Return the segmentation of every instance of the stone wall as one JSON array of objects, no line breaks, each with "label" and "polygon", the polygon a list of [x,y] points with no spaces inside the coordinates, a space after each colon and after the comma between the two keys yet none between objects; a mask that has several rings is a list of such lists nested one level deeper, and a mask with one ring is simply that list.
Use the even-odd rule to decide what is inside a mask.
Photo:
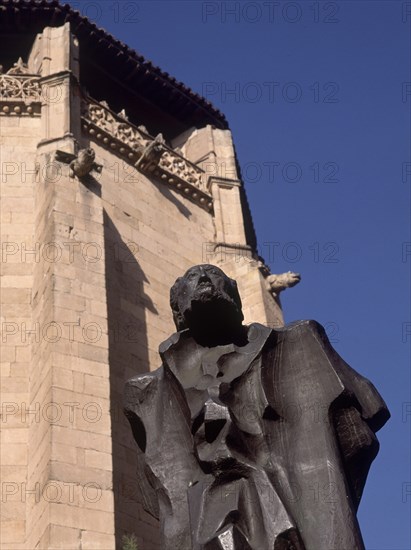
[{"label": "stone wall", "polygon": [[26,331],[32,330],[32,299],[33,275],[36,265],[40,260],[40,251],[34,239],[34,211],[36,147],[41,119],[24,116],[0,116],[1,209],[0,226],[1,244],[1,344],[1,395],[2,399],[1,436],[2,499],[1,528],[1,542],[9,550],[23,548],[26,535],[26,497],[27,480],[29,425],[33,420],[28,413],[29,406],[29,383],[31,372],[31,357],[30,336]]},{"label": "stone wall", "polygon": [[[143,508],[136,470],[136,447],[122,411],[122,394],[125,381],[133,375],[159,367],[158,345],[174,331],[169,304],[169,290],[175,279],[196,263],[216,263],[238,281],[246,322],[282,324],[281,310],[267,290],[256,260],[246,241],[231,132],[206,127],[189,131],[175,141],[176,152],[167,146],[167,163],[157,175],[120,153],[121,137],[112,135],[114,145],[110,145],[110,128],[99,138],[80,117],[86,100],[79,81],[79,45],[68,24],[58,28],[47,28],[36,38],[26,71],[41,76],[42,95],[33,102],[33,112],[27,112],[27,102],[20,100],[21,111],[0,110],[2,184],[1,191],[2,212],[1,227],[2,255],[1,269],[2,337],[2,550],[64,549],[103,550],[120,546],[122,533],[135,533],[143,550],[158,549],[158,524]],[[93,147],[96,165],[87,177],[77,178],[68,166],[80,148]],[[121,122],[124,136],[137,131],[125,121]],[[143,146],[154,142],[143,132]],[[226,166],[230,173],[212,167]],[[172,167],[182,165],[181,173]]]}]

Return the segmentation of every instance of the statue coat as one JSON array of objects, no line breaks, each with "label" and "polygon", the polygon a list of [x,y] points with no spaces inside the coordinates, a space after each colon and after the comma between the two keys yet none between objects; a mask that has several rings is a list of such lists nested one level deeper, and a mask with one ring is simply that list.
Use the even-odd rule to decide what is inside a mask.
[{"label": "statue coat", "polygon": [[138,445],[137,466],[145,508],[160,519],[164,550],[214,549],[291,550],[364,550],[356,514],[370,465],[377,453],[379,445],[375,434],[390,417],[387,407],[373,385],[344,362],[332,347],[322,326],[314,321],[301,321],[279,329],[270,329],[256,323],[248,326],[248,344],[241,347],[233,345],[204,348],[198,345],[187,330],[175,333],[159,347],[163,365],[154,372],[132,378],[126,384],[125,410]]}]

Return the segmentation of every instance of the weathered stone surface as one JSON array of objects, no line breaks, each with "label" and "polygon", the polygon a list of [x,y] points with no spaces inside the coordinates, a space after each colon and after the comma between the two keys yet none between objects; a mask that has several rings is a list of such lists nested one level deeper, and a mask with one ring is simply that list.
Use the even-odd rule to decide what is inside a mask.
[{"label": "weathered stone surface", "polygon": [[[154,141],[145,128],[129,122],[121,110],[90,98],[84,89],[79,65],[81,44],[69,21],[52,26],[36,27],[31,53],[0,78],[1,215],[2,397],[2,477],[16,494],[6,496],[1,505],[5,520],[2,550],[102,547],[106,550],[120,544],[122,534],[135,532],[143,549],[159,549],[157,521],[141,510],[142,495],[135,478],[134,443],[122,411],[121,397],[125,381],[136,372],[158,367],[158,347],[173,328],[172,314],[166,313],[169,287],[182,270],[209,259],[238,279],[239,289],[244,291],[244,313],[247,320],[282,324],[281,307],[267,291],[256,261],[256,253],[247,244],[231,131],[215,128],[209,117],[193,135],[185,130],[177,138],[156,143],[162,156],[153,158],[146,149],[145,163],[136,164],[141,155],[132,148],[149,147]],[[56,499],[46,499],[40,491],[51,482],[68,491],[77,486],[81,491],[88,482],[99,483],[104,494],[91,512],[79,496],[67,503],[67,493]],[[95,150],[94,168],[85,177],[77,165],[70,166],[79,150]],[[158,109],[153,125],[165,134],[172,115]],[[31,6],[19,1],[9,13],[10,34],[14,17]],[[29,27],[45,6],[36,5],[30,17],[21,18]],[[227,166],[227,170],[214,172],[219,181],[210,180],[213,169],[206,160]],[[103,502],[107,513],[103,521],[94,519]],[[21,487],[34,493],[21,505]],[[11,52],[7,44],[0,54],[0,66]],[[124,107],[128,113],[137,96]],[[67,506],[68,513],[59,512],[59,505]]]}]

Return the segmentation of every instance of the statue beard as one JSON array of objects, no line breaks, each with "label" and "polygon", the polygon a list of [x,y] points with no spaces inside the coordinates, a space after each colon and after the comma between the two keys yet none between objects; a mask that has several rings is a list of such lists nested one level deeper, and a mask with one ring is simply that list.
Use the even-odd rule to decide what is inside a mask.
[{"label": "statue beard", "polygon": [[242,332],[242,325],[243,315],[236,302],[225,290],[216,288],[212,285],[208,283],[200,283],[194,291],[188,306],[182,313],[187,327],[198,341],[211,346],[230,342],[234,339],[236,334]]}]

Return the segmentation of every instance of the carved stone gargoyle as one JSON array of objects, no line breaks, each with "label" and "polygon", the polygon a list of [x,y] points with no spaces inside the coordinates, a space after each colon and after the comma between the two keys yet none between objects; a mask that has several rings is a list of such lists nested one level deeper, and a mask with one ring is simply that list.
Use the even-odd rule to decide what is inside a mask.
[{"label": "carved stone gargoyle", "polygon": [[302,275],[289,271],[281,274],[272,274],[268,275],[265,279],[267,288],[273,295],[273,296],[277,296],[279,293],[288,288],[291,288],[299,283]]},{"label": "carved stone gargoyle", "polygon": [[288,288],[291,288],[298,284],[301,280],[301,274],[289,271],[281,274],[272,274],[268,266],[264,262],[260,260],[257,265],[260,271],[264,277],[267,290],[275,297],[276,297],[283,291]]},{"label": "carved stone gargoyle", "polygon": [[86,148],[78,151],[77,155],[72,154],[64,151],[58,150],[55,153],[55,160],[64,163],[69,164],[70,172],[70,177],[77,176],[80,180],[89,175],[91,171],[95,170],[98,174],[102,172],[102,165],[95,162],[95,151],[91,148]]},{"label": "carved stone gargoyle", "polygon": [[157,167],[158,164],[162,155],[165,150],[164,145],[165,141],[161,133],[159,133],[152,142],[143,149],[141,156],[135,164],[136,169],[143,170],[150,170],[151,166],[153,168]]}]

